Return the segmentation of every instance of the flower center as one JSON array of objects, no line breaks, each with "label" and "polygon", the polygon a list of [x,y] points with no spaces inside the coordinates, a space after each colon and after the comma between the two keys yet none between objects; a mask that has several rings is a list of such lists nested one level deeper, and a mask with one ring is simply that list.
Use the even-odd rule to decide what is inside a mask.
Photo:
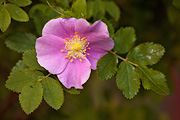
[{"label": "flower center", "polygon": [[74,36],[71,36],[71,38],[65,38],[65,41],[63,42],[65,45],[65,50],[63,49],[62,48],[61,52],[65,51],[67,52],[67,56],[64,57],[72,60],[71,61],[72,63],[73,59],[77,59],[77,58],[81,61],[83,61],[81,60],[85,58],[83,57],[87,57],[85,56],[90,54],[85,52],[87,51],[86,50],[91,48],[87,47],[89,46],[89,41],[88,43],[86,37],[81,38],[78,34],[77,31]]},{"label": "flower center", "polygon": [[82,45],[78,44],[80,43],[75,43],[72,48],[74,52],[75,51],[78,52],[82,49]]}]

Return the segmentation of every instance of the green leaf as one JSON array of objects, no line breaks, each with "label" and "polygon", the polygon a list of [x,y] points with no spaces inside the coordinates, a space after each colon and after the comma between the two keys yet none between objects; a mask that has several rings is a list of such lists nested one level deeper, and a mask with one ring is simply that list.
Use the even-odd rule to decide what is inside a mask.
[{"label": "green leaf", "polygon": [[[36,18],[41,20],[42,22],[43,20],[43,24],[44,26],[44,21],[46,21],[46,22],[50,20],[51,19],[56,18],[60,16],[59,14],[63,14],[64,10],[60,7],[56,6],[52,6],[48,1],[46,4],[37,4],[32,7],[29,12],[30,19],[31,18],[36,19]],[[40,25],[38,24],[34,26]],[[43,15],[40,14],[42,13]],[[34,21],[35,22],[38,20]],[[47,4],[48,2],[48,6]],[[41,35],[40,33],[39,35]],[[41,26],[41,23],[40,24]]]},{"label": "green leaf", "polygon": [[27,50],[29,51],[25,51],[23,55],[23,60],[28,67],[33,70],[45,70],[45,69],[41,67],[37,61],[36,55],[37,55],[35,50]]},{"label": "green leaf", "polygon": [[48,21],[49,20],[47,16],[42,12],[40,10],[36,10],[33,19],[34,17],[34,21],[37,32],[41,37],[42,33],[42,30],[44,26]]},{"label": "green leaf", "polygon": [[114,36],[114,29],[112,25],[107,19],[103,18],[102,21],[108,26],[108,30],[111,38],[115,37]]},{"label": "green leaf", "polygon": [[33,81],[35,82],[31,82],[26,85],[22,90],[21,94],[19,96],[20,103],[22,108],[25,112],[27,114],[29,114],[35,110],[40,104],[42,100],[43,90],[41,82],[37,81]]},{"label": "green leaf", "polygon": [[80,94],[80,91],[82,90],[78,89],[72,88],[71,89],[63,88],[65,91],[71,94]]},{"label": "green leaf", "polygon": [[104,2],[101,1],[103,0],[95,0],[94,3],[94,7],[93,12],[94,20],[98,20],[103,18],[105,14],[105,11]]},{"label": "green leaf", "polygon": [[162,95],[168,95],[169,93],[169,89],[165,81],[166,81],[164,74],[163,74],[160,72],[156,70],[150,69],[145,66],[138,66],[137,69],[137,71],[141,80],[142,80],[142,84],[144,88],[148,90],[151,89],[156,92]]},{"label": "green leaf", "polygon": [[131,50],[127,56],[128,60],[137,64],[144,65],[152,65],[157,63],[163,55],[165,51],[164,47],[158,44],[153,44],[152,42],[150,43],[146,42],[148,43],[144,43],[137,46]]},{"label": "green leaf", "polygon": [[52,78],[48,77],[44,79],[43,78],[42,82],[44,90],[44,95],[43,95],[46,102],[53,108],[57,110],[61,107],[64,101],[64,99],[63,90],[60,84],[57,80],[56,80]]},{"label": "green leaf", "polygon": [[17,6],[21,6],[24,7],[30,5],[32,3],[31,0],[8,0],[8,1],[17,5]]},{"label": "green leaf", "polygon": [[22,69],[24,70],[18,70],[10,73],[10,77],[9,75],[7,82],[6,80],[6,87],[11,90],[19,93],[20,92],[21,92],[23,87],[30,82],[39,80],[40,76],[44,76],[43,75],[41,72],[37,71],[33,71],[26,69]]},{"label": "green leaf", "polygon": [[17,32],[19,33],[13,33],[7,36],[5,43],[6,43],[7,47],[9,47],[11,49],[16,51],[20,53],[30,49],[35,49],[35,44],[36,38],[33,34],[27,33],[23,33]]},{"label": "green leaf", "polygon": [[11,22],[11,18],[9,13],[6,8],[2,5],[0,5],[0,28],[2,32],[5,32],[9,26]]},{"label": "green leaf", "polygon": [[11,71],[13,72],[19,70],[21,70],[27,67],[23,60],[19,60],[16,64],[12,69]]},{"label": "green leaf", "polygon": [[8,3],[6,6],[7,10],[9,11],[10,15],[14,20],[22,22],[26,22],[29,21],[29,18],[26,12],[22,9],[14,4]]},{"label": "green leaf", "polygon": [[116,33],[114,39],[115,44],[114,47],[114,51],[115,51],[120,54],[123,54],[128,52],[134,44],[135,40],[136,42],[136,37],[134,28],[130,27],[126,27],[124,28],[120,28]]},{"label": "green leaf", "polygon": [[87,16],[87,11],[86,0],[77,0],[73,3],[72,8],[72,12],[75,14],[74,17],[79,18],[86,18]]},{"label": "green leaf", "polygon": [[43,14],[49,15],[51,10],[51,9],[48,5],[44,4],[38,4],[34,5],[30,10],[29,13],[30,18],[34,18],[35,14],[37,11],[35,10],[38,10],[42,12],[43,12]]},{"label": "green leaf", "polygon": [[119,65],[119,67],[117,72],[116,81],[117,85],[119,89],[123,92],[124,96],[129,99],[133,98],[138,92],[140,87],[140,81],[135,70],[135,67],[129,63],[124,61]]},{"label": "green leaf", "polygon": [[117,69],[118,58],[114,55],[110,53],[107,54],[100,58],[100,59],[97,64],[97,69],[96,71],[98,75],[101,79],[106,79],[110,78],[116,73]]},{"label": "green leaf", "polygon": [[103,2],[105,3],[105,8],[108,13],[117,21],[120,17],[120,10],[118,6],[113,2],[115,1],[107,1]]},{"label": "green leaf", "polygon": [[60,7],[56,6],[51,6],[51,7],[54,11],[60,15],[63,15],[64,10]]},{"label": "green leaf", "polygon": [[65,8],[69,8],[69,4],[68,0],[56,0],[56,2],[60,4],[60,6]]},{"label": "green leaf", "polygon": [[173,5],[178,8],[180,8],[180,1],[178,0],[173,0]]},{"label": "green leaf", "polygon": [[47,2],[50,8],[51,6],[52,10],[53,10],[58,13],[58,14],[63,15],[64,10],[60,7],[56,6],[52,6],[47,0]]},{"label": "green leaf", "polygon": [[88,19],[92,17],[93,15],[94,2],[92,1],[87,1],[87,17]]},{"label": "green leaf", "polygon": [[73,15],[72,11],[66,10],[66,12],[65,10],[63,14],[65,14],[60,17],[64,18],[71,18]]}]

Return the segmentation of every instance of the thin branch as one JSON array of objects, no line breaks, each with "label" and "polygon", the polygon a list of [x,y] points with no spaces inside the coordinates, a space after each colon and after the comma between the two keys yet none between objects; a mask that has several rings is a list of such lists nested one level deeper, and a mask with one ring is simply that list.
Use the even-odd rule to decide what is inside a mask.
[{"label": "thin branch", "polygon": [[114,52],[112,51],[108,51],[111,53],[118,57],[118,58],[131,64],[135,66],[139,66],[138,65],[130,61],[129,61],[126,59],[118,55]]},{"label": "thin branch", "polygon": [[55,9],[56,8],[53,8],[57,6],[52,6],[49,2],[48,0],[46,1],[47,3],[50,7],[52,9],[56,12],[60,14],[61,15],[65,15],[62,13],[63,11],[63,9],[62,8],[58,8],[62,11],[62,12],[61,12]]},{"label": "thin branch", "polygon": [[41,81],[46,78],[50,76],[51,74],[52,73],[47,74],[49,75],[43,76],[44,77],[38,80],[39,81]]}]

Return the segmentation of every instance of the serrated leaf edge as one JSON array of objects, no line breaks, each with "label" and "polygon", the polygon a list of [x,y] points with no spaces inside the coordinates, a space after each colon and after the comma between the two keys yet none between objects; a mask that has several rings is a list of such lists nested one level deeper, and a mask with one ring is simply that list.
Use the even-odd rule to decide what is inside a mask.
[{"label": "serrated leaf edge", "polygon": [[[17,91],[12,89],[8,87],[7,87],[7,82],[11,78],[11,74],[13,74],[14,72],[16,72],[15,70],[14,72],[10,72],[10,75],[8,76],[8,79],[6,80],[5,86],[7,89],[11,91],[16,92],[16,93],[21,93],[21,91]],[[21,71],[21,70],[17,70],[17,71]],[[22,69],[23,70],[23,69]]]},{"label": "serrated leaf edge", "polygon": [[[123,30],[130,29],[130,28],[133,29],[135,40],[133,41],[133,45],[131,46],[127,52],[119,52],[115,50],[113,50],[119,54],[124,54],[128,53],[132,48],[133,50],[134,43],[135,43],[137,39],[136,32],[134,28],[135,27],[129,26],[125,26],[127,27],[122,27],[116,31],[116,33],[114,35],[114,40],[116,36],[117,37],[119,31],[123,29]],[[114,48],[113,47],[113,49],[114,49]]]},{"label": "serrated leaf edge", "polygon": [[[107,80],[111,78],[112,76],[116,74],[117,70],[118,70],[117,65],[118,62],[116,62],[116,67],[114,71],[113,72],[112,71],[110,75],[109,73],[109,76],[105,78],[100,77],[98,76],[99,78],[103,80]],[[108,53],[106,54],[98,60],[98,62],[102,60],[104,56],[108,54],[110,54],[114,55],[112,53]],[[117,56],[113,55],[116,57],[116,60],[118,60]],[[98,74],[97,71],[96,69],[96,73]],[[98,68],[98,63],[97,66]]]},{"label": "serrated leaf edge", "polygon": [[[17,91],[7,87],[6,85],[8,80],[11,77],[11,74],[13,74],[14,72],[18,72],[18,71],[31,70],[32,69],[24,68],[24,69],[17,70],[12,72],[10,72],[10,75],[8,76],[8,79],[6,80],[5,86],[7,89],[11,91],[16,92],[16,93],[21,93],[22,90],[21,91]],[[29,83],[32,82],[36,81],[36,80],[31,81]],[[35,70],[32,70],[32,71],[35,71]],[[25,85],[26,86],[28,83]],[[36,70],[37,71],[37,70]],[[38,81],[38,80],[37,80]],[[23,88],[22,89],[23,89]]]},{"label": "serrated leaf edge", "polygon": [[[44,94],[42,84],[40,81],[42,91],[41,100],[39,104],[34,110],[29,113],[26,113],[24,109],[21,104],[20,97],[21,94],[19,94],[18,100],[19,98],[19,103],[23,111],[28,115],[29,115],[37,109],[41,104],[43,99],[42,100],[43,96],[43,92]],[[25,87],[26,85],[27,87],[27,83],[23,88],[22,91]],[[34,82],[33,80],[32,82]],[[39,82],[39,81],[38,80],[38,82]]]},{"label": "serrated leaf edge", "polygon": [[[20,62],[25,62],[21,59],[19,59],[16,63],[11,69],[11,72],[18,71],[16,70],[13,71],[13,68],[14,70],[16,66],[17,67]],[[25,68],[19,69],[17,70],[20,70],[27,69],[27,65],[24,63],[26,65]]]},{"label": "serrated leaf edge", "polygon": [[[64,101],[64,97],[63,98],[62,104],[58,107],[60,108],[57,108],[57,109],[53,107],[53,106],[48,103],[44,97],[44,92],[43,94],[43,98],[50,107],[56,110],[60,109],[62,106],[65,100]],[[61,85],[62,91],[62,95],[64,96],[64,90],[63,89]],[[42,84],[43,90],[44,88]],[[52,95],[51,94],[51,96],[52,96]],[[53,100],[53,102],[54,102],[54,101]]]},{"label": "serrated leaf edge", "polygon": [[45,69],[41,66],[40,66],[41,65],[37,62],[39,65],[42,69],[32,68],[28,65],[27,64],[24,59],[24,55],[31,52],[31,51],[35,51],[36,53],[36,50],[34,49],[28,49],[30,50],[25,50],[23,53],[22,59],[23,61],[30,70],[37,70],[44,71]]},{"label": "serrated leaf edge", "polygon": [[[133,48],[132,47],[128,54],[126,59],[128,59],[129,54],[130,56],[131,51],[134,51],[132,50],[141,45],[147,44],[158,45],[163,49],[162,53],[164,53],[158,58],[160,59],[156,61],[151,64],[147,64],[149,65],[153,65],[158,63],[159,61],[163,56],[165,52],[165,50],[164,46],[160,45],[162,44],[151,42],[144,42],[146,43],[142,43],[138,45]],[[140,63],[132,62],[138,64]],[[130,59],[130,61],[131,61],[131,60]],[[146,65],[145,64],[145,66],[146,66]]]},{"label": "serrated leaf edge", "polygon": [[[140,87],[141,84],[140,79],[138,76],[137,72],[135,71],[138,79],[139,79],[138,89],[137,90],[134,95],[135,96],[129,97],[125,95],[127,94],[124,94],[124,91],[118,87],[117,82],[116,80],[116,84],[119,90],[120,89],[121,90],[123,94],[127,99],[131,99],[135,97],[139,91]],[[119,64],[118,71],[120,66]],[[134,66],[133,65],[133,67],[134,67]],[[118,72],[117,73],[118,75]],[[116,74],[116,76],[117,76],[117,75]],[[117,77],[116,78],[117,80]],[[129,91],[129,90],[128,89],[128,91]]]},{"label": "serrated leaf edge", "polygon": [[[165,90],[163,90],[158,86],[155,84],[154,83],[154,82],[150,80],[153,84],[159,88],[164,94],[160,94],[162,93],[157,92],[150,88],[145,88],[144,86],[144,89],[148,90],[152,90],[157,93],[161,95],[168,95],[169,93],[169,89],[166,83],[167,90],[168,88],[168,93],[166,94],[167,93],[163,91]],[[155,70],[151,68],[149,68],[147,69],[152,70],[158,72],[158,73],[163,75],[164,79],[165,77],[165,76],[162,72]],[[138,66],[141,71],[149,78],[147,74],[144,72],[140,66]],[[166,78],[164,82],[168,81],[166,80]]]}]

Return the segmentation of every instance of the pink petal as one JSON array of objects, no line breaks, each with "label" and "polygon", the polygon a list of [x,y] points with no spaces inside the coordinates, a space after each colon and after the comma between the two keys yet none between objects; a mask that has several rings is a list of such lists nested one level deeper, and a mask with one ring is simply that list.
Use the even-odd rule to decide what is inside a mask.
[{"label": "pink petal", "polygon": [[91,54],[86,56],[89,61],[90,61],[91,65],[91,69],[96,70],[97,68],[97,63],[100,58],[106,54],[108,53],[105,51],[99,51],[91,50],[87,50],[87,53]]},{"label": "pink petal", "polygon": [[89,61],[86,58],[81,61],[83,62],[81,62],[77,59],[72,62],[69,62],[69,63],[66,68],[63,72],[57,75],[59,79],[66,88],[70,88],[74,86],[77,89],[83,89],[82,85],[87,81],[90,75],[91,70],[90,67],[91,65]]},{"label": "pink petal", "polygon": [[51,35],[48,36],[44,36],[37,39],[36,44],[36,48],[38,63],[43,67],[49,71],[49,72],[53,74],[57,74],[61,73],[64,70],[67,65],[69,61],[69,59],[65,59],[64,57],[68,54],[60,51],[65,48],[64,47],[63,39],[59,37]]},{"label": "pink petal", "polygon": [[109,37],[109,34],[108,29],[106,24],[100,20],[98,21],[97,21],[94,23],[93,24],[89,29],[89,31],[90,33],[103,34]]},{"label": "pink petal", "polygon": [[67,38],[71,36],[71,35],[75,33],[75,24],[77,20],[78,19],[72,18],[56,18],[58,19],[53,19],[46,23],[42,31],[42,36],[49,35],[53,35],[63,38]]},{"label": "pink petal", "polygon": [[113,42],[112,38],[109,37],[102,34],[98,34],[94,33],[93,34],[89,34],[89,36],[87,36],[87,42],[89,42],[89,45],[90,49],[100,51],[100,50],[107,51],[111,51],[109,50],[113,49],[114,45],[114,40]]},{"label": "pink petal", "polygon": [[73,35],[75,32],[75,26],[77,19],[75,18],[62,18],[61,23],[64,28],[65,30],[66,28],[66,31],[70,34],[68,35]]},{"label": "pink petal", "polygon": [[93,33],[97,34],[101,34],[105,35],[109,37],[109,34],[107,26],[105,23],[99,20],[100,21],[96,21],[91,27],[90,24],[84,19],[78,19],[76,22],[75,29],[76,33],[77,31],[79,35],[84,36],[88,36],[88,34],[95,34]]},{"label": "pink petal", "polygon": [[77,32],[79,33],[77,34],[84,35],[87,31],[88,33],[89,27],[90,29],[90,24],[84,19],[79,19],[76,21],[75,30]]}]

